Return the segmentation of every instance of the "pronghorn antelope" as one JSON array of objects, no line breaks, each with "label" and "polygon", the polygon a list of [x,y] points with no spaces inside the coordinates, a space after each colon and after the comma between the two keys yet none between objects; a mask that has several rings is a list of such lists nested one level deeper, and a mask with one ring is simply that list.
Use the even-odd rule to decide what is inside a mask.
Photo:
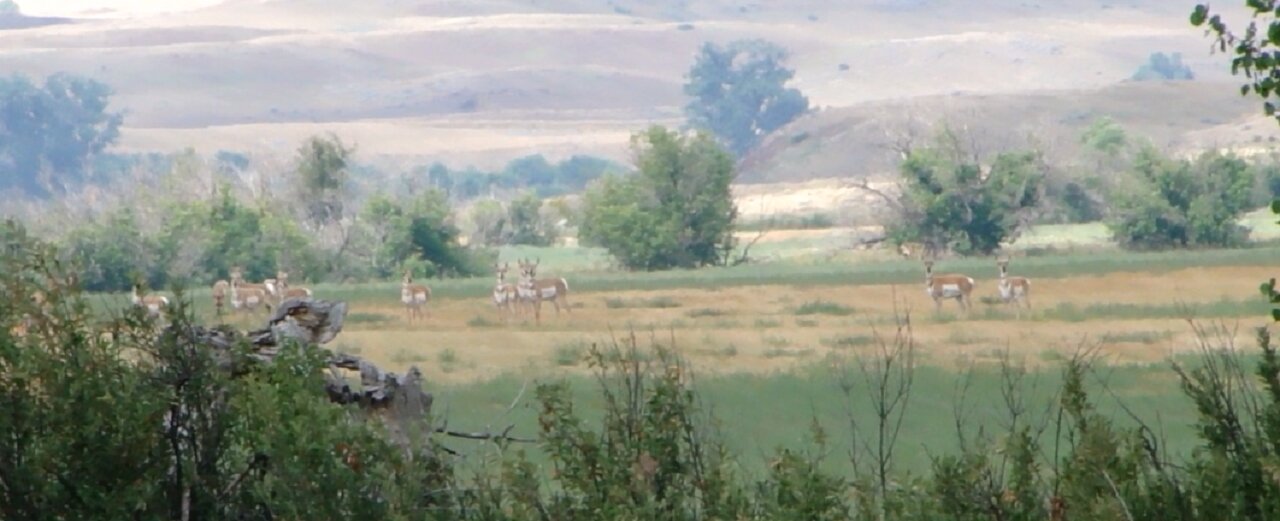
[{"label": "pronghorn antelope", "polygon": [[278,271],[275,285],[277,290],[276,298],[280,302],[293,298],[311,298],[312,292],[309,288],[301,287],[293,288],[288,285],[288,273],[284,271]]},{"label": "pronghorn antelope", "polygon": [[218,315],[222,315],[225,309],[226,299],[230,291],[230,284],[225,280],[219,280],[214,283],[212,290],[212,296],[215,308],[215,313]]},{"label": "pronghorn antelope", "polygon": [[423,312],[421,308],[426,305],[431,295],[431,291],[427,286],[419,284],[414,284],[410,270],[406,270],[402,281],[401,294],[401,301],[405,306],[409,317],[409,321],[412,322],[414,318],[423,316]]},{"label": "pronghorn antelope", "polygon": [[919,243],[900,243],[897,247],[898,254],[905,259],[920,259],[925,247]]},{"label": "pronghorn antelope", "polygon": [[162,310],[169,306],[169,300],[167,297],[155,295],[144,295],[140,294],[140,284],[134,283],[132,290],[131,299],[133,305],[145,308],[149,316],[159,316]]},{"label": "pronghorn antelope", "polygon": [[495,264],[496,282],[493,292],[493,301],[501,316],[512,315],[517,311],[518,301],[518,294],[516,285],[505,282],[506,275],[509,269],[509,262],[502,265]]},{"label": "pronghorn antelope", "polygon": [[897,249],[898,254],[905,259],[914,260],[936,259],[943,250],[941,246],[936,246],[932,243],[927,241],[925,242],[906,242],[898,244]]},{"label": "pronghorn antelope", "polygon": [[1009,277],[1007,274],[1009,258],[997,258],[997,263],[1000,278],[998,287],[1001,299],[1007,304],[1014,305],[1018,318],[1020,318],[1021,308],[1024,303],[1029,311],[1031,307],[1029,294],[1030,290],[1030,280],[1024,277]]},{"label": "pronghorn antelope", "polygon": [[232,268],[230,275],[232,285],[239,284],[241,290],[260,290],[267,296],[273,298],[277,297],[278,292],[277,279],[264,279],[263,284],[258,284],[248,283],[243,277],[243,269],[238,266]]},{"label": "pronghorn antelope", "polygon": [[231,302],[233,309],[248,312],[256,309],[260,306],[264,306],[269,312],[271,307],[266,290],[262,289],[260,285],[249,285],[244,283],[242,278],[238,276],[233,276],[230,286],[230,290]]},{"label": "pronghorn antelope", "polygon": [[970,309],[970,295],[974,286],[974,278],[959,274],[943,274],[935,275],[932,270],[934,260],[926,260],[924,263],[926,275],[926,293],[932,298],[935,303],[936,312],[940,312],[943,299],[955,299],[967,315]]},{"label": "pronghorn antelope", "polygon": [[531,302],[535,317],[535,321],[540,324],[540,310],[542,301],[550,301],[555,307],[558,316],[563,305],[565,312],[570,312],[570,307],[567,301],[567,294],[569,290],[567,280],[563,278],[557,278],[537,279],[537,269],[540,263],[540,259],[533,262],[520,261],[521,275],[520,281],[517,287],[517,292],[521,301]]}]

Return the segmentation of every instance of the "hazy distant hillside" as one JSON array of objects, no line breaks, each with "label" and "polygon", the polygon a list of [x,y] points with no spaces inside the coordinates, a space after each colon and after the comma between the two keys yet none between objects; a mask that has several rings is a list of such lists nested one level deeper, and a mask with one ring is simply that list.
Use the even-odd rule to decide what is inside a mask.
[{"label": "hazy distant hillside", "polygon": [[[42,76],[60,70],[89,75],[116,88],[116,105],[127,112],[121,150],[221,149],[285,153],[308,133],[331,130],[360,145],[361,154],[493,163],[535,151],[556,155],[591,152],[625,160],[627,133],[651,122],[679,124],[683,75],[702,41],[762,37],[792,49],[797,84],[819,107],[892,107],[914,98],[978,94],[1018,94],[1102,88],[1126,79],[1152,51],[1180,52],[1202,81],[1226,80],[1225,60],[1207,55],[1207,41],[1186,23],[1189,4],[1164,0],[1103,1],[963,0],[756,1],[628,0],[230,0],[216,6],[173,14],[99,20],[0,33],[0,53],[8,70]],[[919,119],[940,118],[946,106],[927,101]],[[1135,99],[1134,111],[1163,109],[1158,99]],[[798,176],[793,170],[753,176],[774,178]],[[1047,104],[1072,104],[1069,96]]]},{"label": "hazy distant hillside", "polygon": [[1111,117],[1135,139],[1150,139],[1155,146],[1177,153],[1212,147],[1276,147],[1280,126],[1260,113],[1258,101],[1234,94],[1233,84],[1218,82],[1129,82],[1100,89],[1000,95],[939,96],[871,103],[813,113],[780,130],[743,161],[741,180],[748,182],[796,181],[813,178],[877,176],[893,172],[901,159],[894,147],[908,139],[920,146],[944,123],[968,132],[981,152],[992,153],[1013,148],[1038,147],[1061,165],[1082,153],[1079,136],[1097,117]]}]

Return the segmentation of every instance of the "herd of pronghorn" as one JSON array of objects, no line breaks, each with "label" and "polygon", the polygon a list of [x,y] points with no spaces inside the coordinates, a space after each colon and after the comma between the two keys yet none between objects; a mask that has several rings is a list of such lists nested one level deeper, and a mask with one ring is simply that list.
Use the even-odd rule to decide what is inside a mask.
[{"label": "herd of pronghorn", "polygon": [[[569,289],[565,278],[536,278],[540,260],[519,260],[519,279],[513,284],[506,281],[511,263],[494,264],[497,281],[493,291],[493,301],[499,311],[512,316],[530,310],[539,324],[543,302],[549,302],[555,307],[557,316],[563,308],[567,313],[570,309],[566,299]],[[232,311],[248,313],[261,309],[270,310],[272,306],[292,298],[312,297],[312,291],[306,288],[289,286],[287,272],[279,271],[275,279],[266,279],[259,283],[248,283],[243,277],[243,270],[237,267],[231,270],[230,281],[220,280],[213,285],[212,295],[215,312],[221,315],[229,304]],[[400,298],[410,322],[425,317],[424,309],[431,298],[431,289],[426,285],[414,283],[411,271],[405,270],[402,280]],[[134,305],[144,308],[150,316],[158,316],[169,304],[169,299],[163,296],[142,294],[140,285],[134,284],[131,298]]]},{"label": "herd of pronghorn", "polygon": [[[519,275],[515,283],[506,282],[511,263],[494,264],[496,283],[492,292],[492,302],[504,319],[531,312],[539,325],[543,301],[553,303],[558,317],[561,310],[570,311],[567,295],[569,291],[567,279],[561,277],[537,278],[537,271],[541,260],[518,260]],[[243,270],[237,267],[231,270],[230,281],[220,280],[213,285],[212,297],[216,312],[221,315],[228,305],[235,312],[252,312],[259,309],[269,309],[288,299],[312,297],[311,289],[290,286],[287,272],[279,271],[275,279],[266,279],[259,283],[248,283],[243,277]],[[933,273],[934,260],[922,258],[925,270],[925,291],[935,304],[935,310],[940,312],[943,301],[954,299],[966,314],[971,310],[971,295],[976,284],[972,277],[956,273]],[[1015,308],[1020,319],[1023,306],[1030,310],[1030,279],[1008,275],[1009,258],[996,257],[999,276],[998,289],[1001,301]],[[410,322],[424,317],[424,309],[431,298],[431,289],[426,285],[414,283],[411,271],[405,271],[402,280],[400,298]],[[153,316],[158,316],[171,304],[168,297],[142,293],[140,285],[134,284],[130,302]],[[29,314],[13,329],[13,333],[24,333],[33,320]],[[32,297],[38,308],[48,307],[43,294],[38,292]],[[902,247],[898,252],[908,256]]]}]

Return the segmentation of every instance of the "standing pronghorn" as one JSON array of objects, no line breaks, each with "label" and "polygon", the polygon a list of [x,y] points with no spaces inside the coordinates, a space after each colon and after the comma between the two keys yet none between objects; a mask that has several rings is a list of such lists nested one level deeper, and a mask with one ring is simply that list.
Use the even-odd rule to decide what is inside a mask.
[{"label": "standing pronghorn", "polygon": [[509,270],[509,262],[502,265],[495,264],[496,282],[493,292],[493,301],[500,314],[504,320],[508,317],[515,314],[518,309],[518,294],[516,285],[504,282],[506,275]]},{"label": "standing pronghorn", "polygon": [[924,263],[926,275],[926,293],[932,298],[935,303],[936,312],[940,313],[943,299],[955,299],[967,315],[970,309],[970,295],[974,286],[974,279],[965,275],[955,274],[945,274],[935,275],[932,270],[934,260],[926,260]]},{"label": "standing pronghorn", "polygon": [[246,284],[237,272],[232,278],[230,285],[230,290],[231,302],[233,309],[248,312],[256,309],[260,306],[264,306],[269,312],[271,309],[267,291],[260,285],[254,285]]},{"label": "standing pronghorn", "polygon": [[415,317],[420,317],[423,315],[422,306],[426,305],[431,295],[431,291],[427,286],[419,284],[413,284],[411,270],[406,270],[402,281],[401,294],[401,301],[405,306],[411,323]]},{"label": "standing pronghorn", "polygon": [[243,269],[238,266],[232,268],[230,275],[232,285],[237,285],[237,280],[241,290],[261,290],[266,296],[274,298],[278,293],[277,279],[264,279],[263,284],[258,284],[248,283],[243,277]]},{"label": "standing pronghorn", "polygon": [[275,285],[277,290],[276,297],[278,302],[293,298],[299,299],[312,297],[312,291],[304,287],[290,287],[288,281],[288,273],[285,271],[278,271]]},{"label": "standing pronghorn", "polygon": [[909,243],[906,242],[898,244],[897,249],[898,255],[905,259],[920,259],[924,251],[924,247],[923,244],[917,243]]},{"label": "standing pronghorn", "polygon": [[1001,299],[1007,304],[1014,304],[1018,319],[1020,319],[1022,303],[1030,310],[1031,306],[1029,297],[1030,289],[1030,280],[1024,277],[1007,277],[1009,258],[997,258],[997,263],[1000,278],[998,287]]},{"label": "standing pronghorn", "polygon": [[536,279],[536,271],[540,263],[540,258],[531,263],[526,260],[519,262],[522,274],[517,290],[520,300],[530,302],[533,308],[536,323],[540,323],[540,310],[542,301],[550,301],[555,307],[558,316],[562,306],[566,312],[570,312],[570,306],[567,300],[567,294],[569,290],[567,280],[563,278]]},{"label": "standing pronghorn", "polygon": [[132,289],[131,300],[133,305],[146,308],[148,316],[156,317],[160,315],[161,311],[170,305],[168,297],[153,295],[144,295],[140,294],[140,284],[135,283]]},{"label": "standing pronghorn", "polygon": [[212,294],[216,315],[220,316],[224,313],[226,301],[226,299],[230,291],[230,284],[225,280],[219,280],[214,283],[212,290]]}]

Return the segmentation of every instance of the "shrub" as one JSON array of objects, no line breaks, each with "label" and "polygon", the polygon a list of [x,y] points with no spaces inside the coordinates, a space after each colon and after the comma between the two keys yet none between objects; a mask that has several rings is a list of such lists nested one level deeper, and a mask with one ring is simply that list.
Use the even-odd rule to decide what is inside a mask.
[{"label": "shrub", "polygon": [[626,268],[638,270],[656,270],[699,267],[722,264],[733,246],[732,226],[737,215],[729,185],[736,175],[731,157],[705,134],[687,137],[658,126],[633,136],[632,145],[637,157],[638,173],[625,177],[609,176],[597,183],[584,196],[580,234],[584,242],[602,246]]},{"label": "shrub", "polygon": [[1113,195],[1116,214],[1109,226],[1117,242],[1126,248],[1143,250],[1182,247],[1209,246],[1238,246],[1246,241],[1248,230],[1236,223],[1252,202],[1254,183],[1253,172],[1244,161],[1234,156],[1207,151],[1194,161],[1169,159],[1149,147],[1140,151],[1135,166],[1134,185]]},{"label": "shrub", "polygon": [[1136,81],[1169,80],[1191,80],[1195,77],[1190,68],[1182,63],[1181,53],[1175,52],[1168,55],[1162,52],[1157,52],[1150,55],[1147,62],[1139,67],[1131,78]]},{"label": "shrub", "polygon": [[[327,354],[321,349],[282,349],[273,363],[256,363],[249,357],[232,361],[237,371],[191,336],[202,328],[192,322],[191,311],[179,297],[164,318],[171,326],[161,330],[137,308],[113,317],[92,316],[88,305],[55,262],[51,247],[25,240],[15,227],[0,230],[0,242],[10,246],[0,253],[0,386],[0,513],[6,519],[259,519],[280,516],[311,519],[400,518],[430,507],[431,499],[423,493],[448,466],[429,452],[414,449],[412,459],[378,425],[364,422],[327,398],[322,384],[327,364]],[[26,315],[33,323],[18,335],[10,328]],[[31,296],[40,290],[51,306],[36,306]]]},{"label": "shrub", "polygon": [[841,316],[851,315],[855,309],[834,302],[819,300],[812,300],[801,304],[795,311],[795,315],[804,315],[821,314]]},{"label": "shrub", "polygon": [[1003,153],[998,155],[984,174],[982,165],[973,163],[961,149],[957,135],[947,130],[938,138],[938,146],[913,150],[899,169],[905,185],[900,197],[901,219],[887,230],[895,242],[919,241],[931,244],[935,248],[953,249],[964,254],[991,254],[1007,240],[1015,239],[1039,208],[1042,197],[1045,167],[1039,154],[1034,152]]}]

